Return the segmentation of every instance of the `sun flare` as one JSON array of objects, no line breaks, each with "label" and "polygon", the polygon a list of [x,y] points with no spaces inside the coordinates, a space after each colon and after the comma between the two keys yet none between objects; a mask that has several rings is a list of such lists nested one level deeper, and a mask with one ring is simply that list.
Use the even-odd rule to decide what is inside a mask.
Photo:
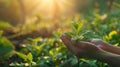
[{"label": "sun flare", "polygon": [[73,14],[71,13],[75,11],[74,7],[75,8],[74,4],[74,0],[68,0],[70,1],[66,0],[39,0],[40,4],[39,2],[40,6],[39,4],[40,14],[41,12],[43,16],[44,14],[45,18],[49,17],[47,18],[55,18],[59,17],[63,15],[65,16],[66,15]]}]

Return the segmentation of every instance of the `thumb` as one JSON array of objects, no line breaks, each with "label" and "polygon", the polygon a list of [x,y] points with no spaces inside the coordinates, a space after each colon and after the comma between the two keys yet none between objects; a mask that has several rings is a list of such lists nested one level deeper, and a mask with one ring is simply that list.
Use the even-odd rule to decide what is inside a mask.
[{"label": "thumb", "polygon": [[69,50],[74,51],[75,49],[74,45],[72,43],[70,38],[69,38],[64,34],[63,33],[60,37],[64,43],[65,45]]}]

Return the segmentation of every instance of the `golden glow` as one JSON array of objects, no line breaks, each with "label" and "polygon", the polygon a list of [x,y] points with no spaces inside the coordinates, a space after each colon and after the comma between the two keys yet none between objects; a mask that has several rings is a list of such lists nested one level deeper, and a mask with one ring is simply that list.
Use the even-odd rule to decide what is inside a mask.
[{"label": "golden glow", "polygon": [[40,12],[42,16],[45,16],[45,18],[56,18],[62,16],[60,15],[65,15],[63,16],[68,15],[75,11],[74,6],[75,8],[74,4],[74,0],[39,0],[40,4],[39,2],[40,5],[39,6]]}]

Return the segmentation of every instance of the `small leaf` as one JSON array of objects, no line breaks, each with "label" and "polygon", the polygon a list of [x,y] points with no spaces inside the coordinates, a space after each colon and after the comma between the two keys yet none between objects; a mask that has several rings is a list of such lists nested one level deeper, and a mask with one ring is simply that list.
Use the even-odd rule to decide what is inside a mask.
[{"label": "small leaf", "polygon": [[34,60],[33,59],[33,57],[31,53],[30,52],[27,56],[27,59],[30,61]]},{"label": "small leaf", "polygon": [[109,34],[109,38],[111,39],[113,35],[116,35],[117,33],[117,31],[111,31]]},{"label": "small leaf", "polygon": [[27,56],[22,53],[18,52],[15,53],[21,58],[25,60],[23,61],[27,61]]}]

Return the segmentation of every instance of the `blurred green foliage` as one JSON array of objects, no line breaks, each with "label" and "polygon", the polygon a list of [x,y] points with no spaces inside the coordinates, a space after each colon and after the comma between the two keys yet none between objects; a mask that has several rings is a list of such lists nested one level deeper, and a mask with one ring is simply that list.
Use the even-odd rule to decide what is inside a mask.
[{"label": "blurred green foliage", "polygon": [[[49,38],[37,38],[33,39],[29,38],[30,44],[26,44],[22,45],[25,47],[20,51],[21,53],[22,51],[23,55],[27,53],[31,53],[33,57],[31,64],[34,67],[67,67],[65,66],[73,67],[77,67],[78,65],[78,61],[76,57],[68,50],[67,49],[59,38],[59,37],[63,32],[63,31],[59,29],[58,31],[54,32],[54,36]],[[91,19],[83,19],[86,21],[73,22],[69,24],[73,26],[71,28],[68,32],[70,33],[67,33],[68,36],[73,37],[73,40],[86,40],[94,38],[104,39],[103,40],[112,44],[116,46],[120,46],[120,34],[119,36],[120,31],[119,20],[110,14],[98,15],[100,14],[94,14],[92,18],[89,16],[87,17]],[[99,61],[91,59],[85,58],[80,58],[79,61],[79,66],[84,67],[110,67],[105,63],[103,63]],[[23,63],[17,63],[17,62],[13,64],[13,63],[9,65],[16,66],[18,66],[18,64],[24,67],[26,64],[27,63],[29,67],[30,65],[28,61],[22,62],[24,61],[20,61]],[[20,56],[20,58],[24,59],[26,58],[24,58]],[[25,56],[27,56],[26,54]]]},{"label": "blurred green foliage", "polygon": [[7,38],[3,37],[0,36],[0,60],[4,60],[10,58],[8,57],[12,56],[14,50],[14,46],[13,45]]},{"label": "blurred green foliage", "polygon": [[[86,4],[83,10],[84,14],[81,13],[83,12],[79,12],[80,14],[80,16],[75,16],[74,18],[68,17],[68,19],[65,19],[64,22],[66,23],[62,23],[60,20],[61,23],[55,24],[55,27],[53,27],[52,26],[53,26],[54,23],[50,23],[52,24],[48,23],[48,27],[44,27],[46,28],[41,31],[42,33],[45,29],[51,31],[51,29],[56,28],[58,26],[56,25],[61,25],[62,28],[58,29],[57,31],[53,32],[53,36],[44,38],[40,37],[32,38],[28,37],[28,39],[26,39],[27,43],[21,44],[22,48],[18,50],[14,50],[14,46],[13,45],[7,38],[7,36],[3,36],[2,34],[4,33],[3,30],[12,28],[11,23],[14,24],[20,21],[20,16],[22,17],[20,14],[22,10],[17,6],[19,5],[14,3],[15,2],[10,1],[10,3],[8,2],[5,5],[5,1],[7,1],[8,0],[1,0],[0,3],[0,8],[2,4],[2,7],[0,13],[0,19],[3,21],[0,21],[0,63],[1,61],[5,61],[3,64],[5,65],[7,61],[6,62],[6,58],[12,62],[10,62],[9,66],[16,67],[77,67],[78,65],[81,67],[108,67],[110,66],[105,63],[103,63],[99,61],[93,59],[83,58],[78,59],[65,47],[63,43],[60,39],[60,35],[64,32],[66,32],[66,36],[67,35],[73,39],[71,40],[88,40],[94,38],[98,38],[110,43],[111,44],[116,46],[120,46],[120,14],[119,16],[120,12],[120,1],[118,0],[93,0],[92,6],[89,6],[89,4]],[[28,32],[28,27],[30,30],[39,29],[37,26],[38,25],[34,25],[34,23],[32,23],[30,24],[23,25],[22,30],[23,28],[25,32]],[[45,26],[44,21],[42,21],[38,26],[42,27]],[[14,60],[11,61],[11,56],[13,55]],[[10,25],[9,22],[5,22],[2,20],[10,21]],[[47,34],[46,31],[42,35]],[[16,8],[17,8],[16,10],[12,10]],[[16,2],[18,3],[18,1],[14,1]],[[9,9],[5,9],[8,8],[9,6]],[[85,9],[85,7],[86,7],[88,8]],[[14,56],[17,56],[17,58],[15,57]],[[80,7],[79,4],[78,7]],[[40,22],[40,21],[41,20],[37,21]],[[15,29],[17,29],[16,26]],[[5,13],[3,12],[6,11]],[[52,21],[51,22],[55,22],[53,21]],[[51,27],[50,29],[49,26]],[[97,6],[96,4],[97,2]],[[18,19],[19,17],[19,21]],[[36,22],[35,23],[36,24],[37,24]],[[79,63],[78,61],[79,59]]]},{"label": "blurred green foliage", "polygon": [[9,24],[9,23],[4,21],[0,21],[0,30],[5,29],[9,29],[13,27]]}]

